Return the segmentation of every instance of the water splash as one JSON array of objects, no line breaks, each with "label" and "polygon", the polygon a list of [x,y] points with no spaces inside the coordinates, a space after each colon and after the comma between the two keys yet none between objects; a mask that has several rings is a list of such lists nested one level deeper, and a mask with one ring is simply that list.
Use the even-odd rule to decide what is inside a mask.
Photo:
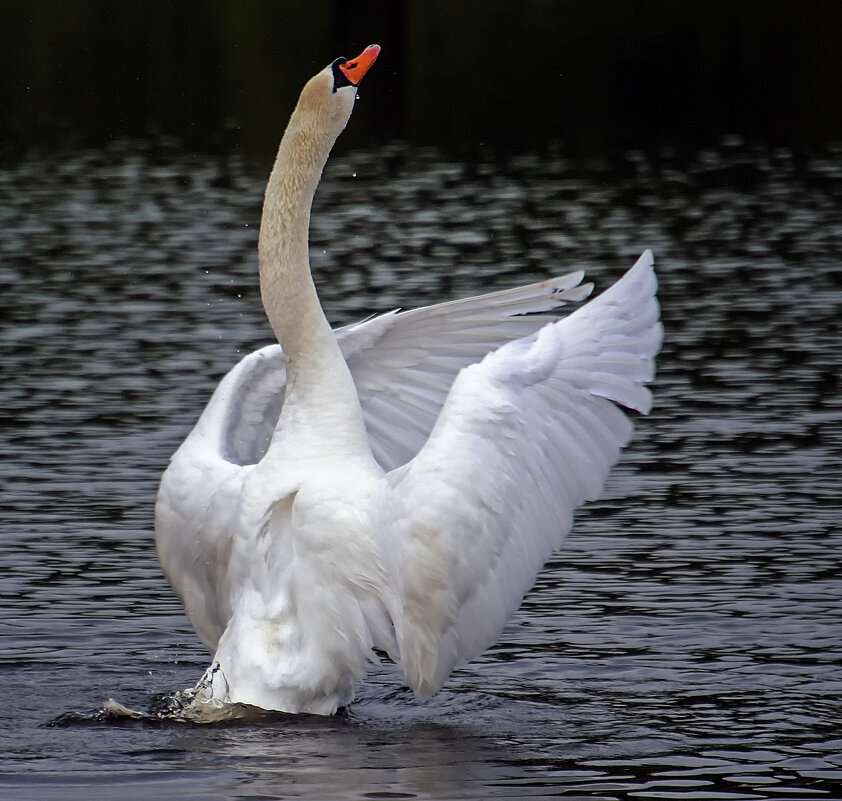
[{"label": "water splash", "polygon": [[298,718],[287,713],[267,710],[246,704],[234,703],[222,703],[205,698],[194,689],[153,696],[147,711],[132,708],[113,698],[107,699],[99,710],[88,712],[66,712],[48,722],[47,726],[58,727],[99,724],[117,725],[131,722],[189,724],[214,724],[238,722],[249,723],[259,723],[291,717]]}]

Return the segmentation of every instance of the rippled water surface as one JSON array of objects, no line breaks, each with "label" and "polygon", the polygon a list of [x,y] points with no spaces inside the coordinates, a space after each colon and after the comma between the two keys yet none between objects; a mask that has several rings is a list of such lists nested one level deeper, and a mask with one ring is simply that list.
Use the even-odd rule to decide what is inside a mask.
[{"label": "rippled water surface", "polygon": [[256,288],[256,239],[264,174],[164,147],[130,143],[111,152],[33,159],[0,173],[0,269],[2,304],[0,620],[3,711],[0,721],[0,797],[17,799],[116,798],[408,798],[767,799],[842,798],[842,603],[840,322],[842,309],[842,149],[801,158],[732,141],[680,163],[668,153],[630,154],[617,165],[572,164],[553,152],[470,167],[404,147],[340,156],[331,162],[313,214],[313,262],[325,309],[337,325],[398,306],[414,306],[584,267],[600,289],[612,283],[645,246],[655,250],[666,334],[651,416],[642,420],[604,499],[583,509],[563,550],[551,560],[498,645],[452,677],[438,697],[422,705],[401,688],[393,666],[375,668],[345,718],[287,717],[211,726],[47,722],[64,713],[95,711],[108,696],[144,709],[155,695],[194,684],[208,659],[159,571],[152,539],[152,514],[157,478],[223,372],[244,352],[271,341]]}]

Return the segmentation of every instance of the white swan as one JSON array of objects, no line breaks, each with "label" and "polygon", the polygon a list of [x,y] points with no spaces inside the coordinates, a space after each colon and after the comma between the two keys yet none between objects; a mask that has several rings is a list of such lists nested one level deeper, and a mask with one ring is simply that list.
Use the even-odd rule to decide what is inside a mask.
[{"label": "white swan", "polygon": [[216,654],[200,686],[205,701],[246,703],[273,710],[330,714],[350,702],[376,646],[400,663],[406,682],[421,699],[436,693],[453,669],[492,645],[545,561],[570,528],[573,511],[583,500],[596,497],[633,428],[614,402],[645,413],[650,407],[649,383],[661,338],[652,255],[647,251],[616,285],[563,319],[545,313],[590,294],[579,272],[520,288],[375,318],[333,332],[322,312],[308,266],[308,228],[311,203],[331,147],[351,115],[357,85],[380,51],[371,45],[352,63],[340,58],[306,83],[283,138],[266,191],[259,242],[260,285],[267,314],[280,343],[249,354],[226,375],[162,478],[156,509],[157,546],[162,565],[203,642]]}]

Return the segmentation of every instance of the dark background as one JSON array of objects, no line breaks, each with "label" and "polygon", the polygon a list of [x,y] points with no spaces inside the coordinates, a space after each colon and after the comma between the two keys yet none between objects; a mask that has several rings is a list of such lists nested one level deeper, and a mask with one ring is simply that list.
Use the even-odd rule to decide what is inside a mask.
[{"label": "dark background", "polygon": [[0,126],[3,155],[14,158],[37,147],[102,146],[116,138],[173,136],[190,149],[237,152],[260,162],[269,161],[303,81],[338,55],[352,57],[372,41],[384,47],[379,62],[361,88],[362,107],[342,141],[345,149],[399,139],[467,156],[481,152],[518,152],[560,142],[572,155],[611,155],[632,147],[690,150],[718,142],[725,134],[808,150],[842,138],[842,3],[837,0],[597,0],[361,0],[338,2],[311,0],[42,0],[37,3],[5,0],[0,5]]}]

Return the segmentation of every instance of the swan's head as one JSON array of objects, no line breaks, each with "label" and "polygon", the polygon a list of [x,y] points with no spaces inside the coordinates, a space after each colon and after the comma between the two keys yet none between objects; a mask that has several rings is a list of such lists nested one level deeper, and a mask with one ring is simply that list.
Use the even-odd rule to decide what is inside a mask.
[{"label": "swan's head", "polygon": [[308,81],[301,93],[296,111],[298,115],[305,116],[316,129],[335,138],[345,127],[351,114],[360,82],[379,54],[381,48],[377,45],[370,45],[356,59],[339,58]]}]

